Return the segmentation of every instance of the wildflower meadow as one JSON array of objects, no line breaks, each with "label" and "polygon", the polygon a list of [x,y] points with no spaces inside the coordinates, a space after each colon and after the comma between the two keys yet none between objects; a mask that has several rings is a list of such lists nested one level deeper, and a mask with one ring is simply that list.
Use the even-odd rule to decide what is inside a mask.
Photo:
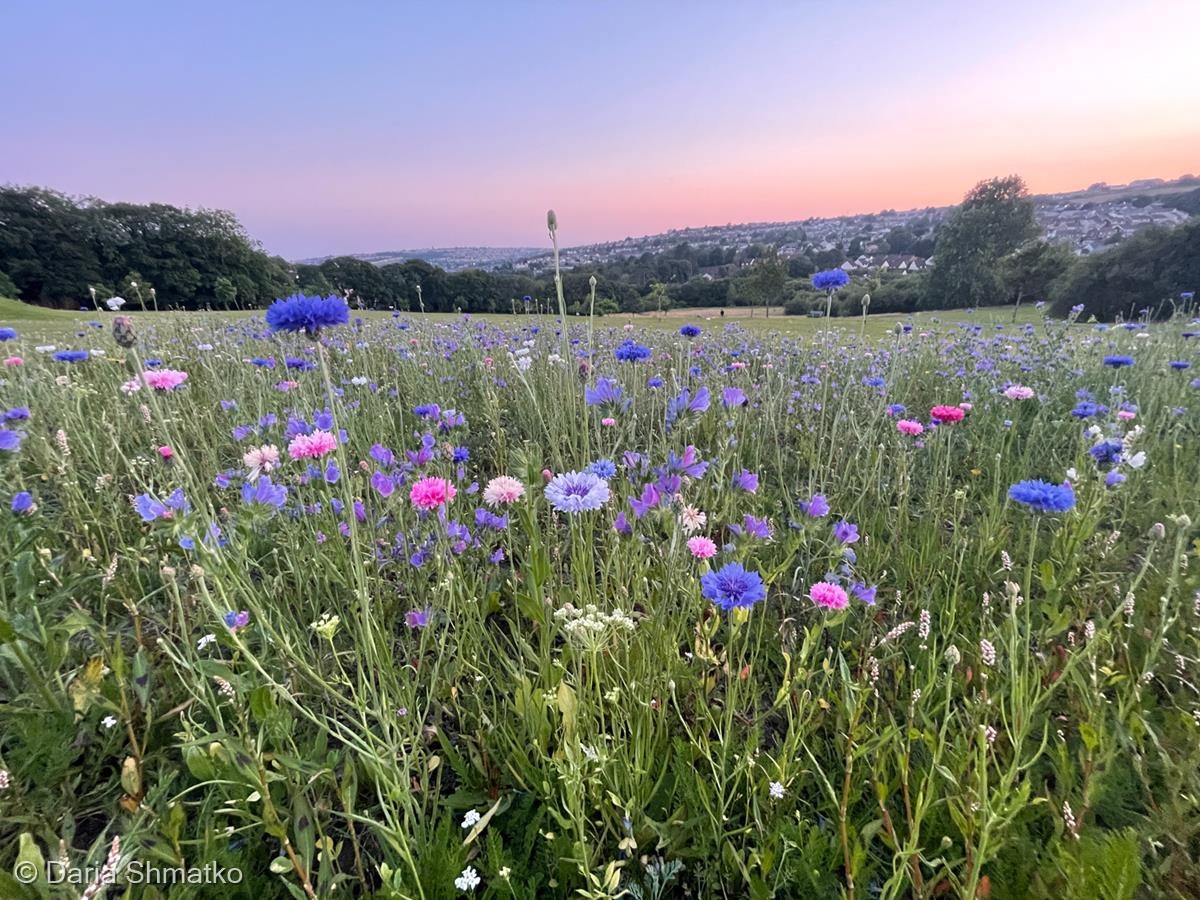
[{"label": "wildflower meadow", "polygon": [[[899,320],[885,330],[820,325],[802,334],[699,317],[634,326],[583,316],[442,317],[350,311],[342,299],[292,296],[256,316],[86,313],[54,328],[28,322],[0,330],[0,897],[453,898],[1117,898],[1200,897],[1200,329],[1189,316],[1119,323]],[[233,884],[137,884],[129,873],[145,861],[187,872],[215,866],[239,874]],[[81,884],[50,883],[55,864],[88,872]]]}]

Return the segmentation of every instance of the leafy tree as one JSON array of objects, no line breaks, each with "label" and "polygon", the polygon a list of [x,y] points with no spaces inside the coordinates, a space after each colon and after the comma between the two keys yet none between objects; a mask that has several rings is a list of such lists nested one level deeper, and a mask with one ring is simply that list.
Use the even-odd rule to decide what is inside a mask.
[{"label": "leafy tree", "polygon": [[15,298],[19,295],[16,285],[8,275],[0,270],[0,298]]},{"label": "leafy tree", "polygon": [[1013,321],[1016,321],[1017,311],[1023,299],[1045,300],[1049,297],[1054,283],[1064,275],[1075,261],[1075,255],[1066,244],[1036,240],[1027,242],[1000,260],[1000,276],[1010,299],[1014,302]]},{"label": "leafy tree", "polygon": [[219,302],[227,309],[232,305],[238,294],[238,288],[230,278],[226,276],[219,276],[215,281],[213,291],[214,295]]},{"label": "leafy tree", "polygon": [[997,267],[999,260],[1039,233],[1032,200],[1022,180],[1014,175],[980,182],[966,194],[962,204],[953,211],[938,233],[933,270],[926,299],[928,305],[938,308],[955,308],[1001,304],[1006,298],[1005,286]]},{"label": "leafy tree", "polygon": [[1180,292],[1200,290],[1200,219],[1192,219],[1174,228],[1150,228],[1133,235],[1110,249],[1082,258],[1055,287],[1053,312],[1063,317],[1076,305],[1083,306],[1083,315],[1111,320],[1118,316],[1136,317],[1140,309],[1149,308],[1160,315],[1170,313]]},{"label": "leafy tree", "polygon": [[757,302],[763,305],[766,314],[769,318],[769,304],[782,300],[784,288],[787,277],[787,268],[775,247],[766,248],[750,267],[750,273],[746,279],[745,291],[752,303]]}]

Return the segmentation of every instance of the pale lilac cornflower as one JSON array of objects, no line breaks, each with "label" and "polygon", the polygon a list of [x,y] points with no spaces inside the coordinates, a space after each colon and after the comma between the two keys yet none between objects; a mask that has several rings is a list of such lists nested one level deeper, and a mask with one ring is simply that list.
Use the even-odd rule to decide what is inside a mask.
[{"label": "pale lilac cornflower", "polygon": [[772,781],[769,786],[769,796],[774,800],[781,800],[785,795],[785,789],[782,783],[777,781]]},{"label": "pale lilac cornflower", "polygon": [[466,813],[461,823],[461,828],[465,830],[473,827],[478,823],[481,818],[480,813],[473,809]]}]

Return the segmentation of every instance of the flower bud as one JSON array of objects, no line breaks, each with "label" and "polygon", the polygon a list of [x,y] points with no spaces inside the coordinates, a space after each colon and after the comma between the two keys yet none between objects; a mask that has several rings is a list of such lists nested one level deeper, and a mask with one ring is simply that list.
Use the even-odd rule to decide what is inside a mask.
[{"label": "flower bud", "polygon": [[548,230],[552,233],[556,231],[557,227],[557,218],[553,209],[547,211],[547,224]]},{"label": "flower bud", "polygon": [[124,348],[131,348],[137,344],[137,337],[131,317],[122,315],[115,318],[111,329],[114,340],[118,345]]}]

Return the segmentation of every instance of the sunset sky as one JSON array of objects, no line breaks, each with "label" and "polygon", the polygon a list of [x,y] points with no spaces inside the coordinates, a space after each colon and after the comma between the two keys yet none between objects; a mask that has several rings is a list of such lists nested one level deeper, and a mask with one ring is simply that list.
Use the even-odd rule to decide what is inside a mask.
[{"label": "sunset sky", "polygon": [[954,203],[979,178],[1016,172],[1038,193],[1200,171],[1200,2],[1193,0],[988,2],[580,3],[192,3],[16,0],[5,4],[0,123],[0,182],[46,185],[73,194],[231,209],[267,250],[292,258],[336,253],[454,245],[543,245],[546,208],[557,209],[563,244],[579,244],[696,225],[775,220]]}]

